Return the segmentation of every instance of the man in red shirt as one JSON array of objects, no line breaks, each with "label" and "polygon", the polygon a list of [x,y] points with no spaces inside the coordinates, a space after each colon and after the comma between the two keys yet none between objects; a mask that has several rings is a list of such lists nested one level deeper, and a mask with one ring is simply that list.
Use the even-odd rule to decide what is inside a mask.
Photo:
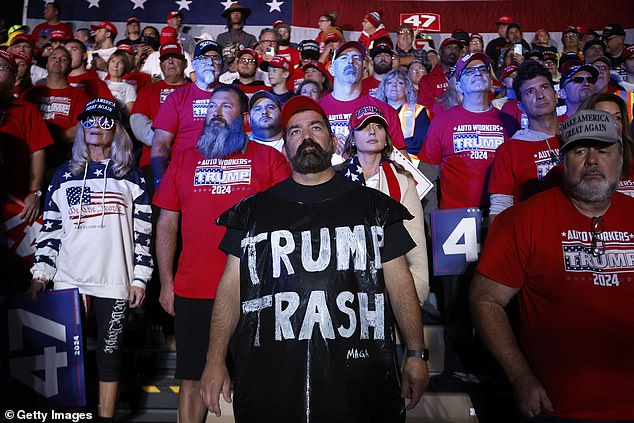
[{"label": "man in red shirt", "polygon": [[36,36],[35,47],[39,49],[43,47],[50,39],[51,35],[54,30],[58,30],[63,31],[66,35],[65,39],[69,39],[73,38],[72,31],[70,27],[66,24],[61,22],[59,18],[61,13],[60,6],[55,2],[46,2],[43,11],[45,22],[37,25],[32,33],[35,38]]},{"label": "man in red shirt", "polygon": [[209,40],[203,40],[196,45],[192,64],[196,74],[196,81],[192,84],[188,84],[169,95],[160,109],[153,122],[154,132],[151,149],[151,163],[156,185],[159,183],[168,165],[170,157],[175,157],[180,151],[195,145],[197,141],[204,124],[209,99],[213,90],[218,84],[218,79],[223,63],[222,50],[216,42]]},{"label": "man in red shirt", "polygon": [[496,151],[488,187],[491,201],[490,217],[492,218],[507,208],[524,200],[542,190],[542,181],[551,168],[559,163],[559,141],[557,137],[558,127],[556,111],[557,97],[549,71],[537,62],[528,60],[522,63],[513,82],[514,89],[521,108],[525,112],[528,119],[528,128],[516,132],[511,139],[501,145]]},{"label": "man in red shirt", "polygon": [[363,60],[367,51],[362,44],[352,41],[342,44],[336,51],[329,72],[334,75],[334,91],[324,97],[318,102],[328,116],[332,130],[337,138],[336,152],[333,156],[333,164],[337,164],[343,161],[341,156],[349,130],[348,120],[354,111],[365,105],[372,105],[382,110],[389,125],[388,130],[395,148],[405,151],[406,146],[397,111],[386,103],[368,95],[362,95]]},{"label": "man in red shirt", "polygon": [[12,97],[12,89],[17,69],[15,61],[11,53],[0,50],[0,198],[10,195],[23,202],[24,206],[20,217],[29,222],[33,221],[40,215],[40,199],[42,195],[41,187],[46,163],[45,148],[53,143],[52,139],[40,114],[33,104]]},{"label": "man in red shirt", "polygon": [[154,135],[152,123],[158,113],[161,106],[172,92],[188,83],[185,78],[184,72],[186,61],[182,48],[179,43],[163,44],[160,49],[160,67],[166,78],[147,85],[138,92],[136,101],[131,111],[130,120],[131,128],[136,138],[144,144],[139,164],[142,169],[150,165],[150,149]]},{"label": "man in red shirt", "polygon": [[238,64],[237,71],[240,77],[233,81],[233,84],[242,90],[249,98],[258,91],[263,90],[269,90],[270,88],[266,86],[264,82],[260,80],[256,80],[256,71],[258,67],[259,56],[255,50],[249,49],[243,49],[237,53],[237,58],[236,60]]},{"label": "man in red shirt", "polygon": [[375,41],[374,45],[369,52],[373,62],[373,75],[363,79],[362,82],[362,93],[374,96],[374,94],[379,85],[387,73],[392,70],[393,64],[393,57],[394,53],[392,44],[390,38],[380,39]]},{"label": "man in red shirt", "polygon": [[[623,145],[614,120],[608,112],[583,109],[562,123],[562,153],[564,169],[564,185],[541,193],[499,215],[490,229],[470,292],[471,309],[480,335],[503,368],[513,388],[520,411],[533,422],[634,421],[634,362],[632,358],[634,349],[634,315],[631,311],[634,298],[634,236],[634,222],[631,218],[634,199],[615,191],[620,177],[623,160]],[[520,347],[513,333],[504,308],[517,295],[520,307]]]},{"label": "man in red shirt", "polygon": [[429,108],[442,97],[447,89],[449,72],[451,67],[455,66],[460,56],[461,51],[464,47],[461,41],[453,38],[448,38],[442,41],[439,51],[440,53],[440,61],[427,75],[423,76],[419,82],[418,89],[418,103],[423,105]]},{"label": "man in red shirt", "polygon": [[[217,248],[225,233],[225,228],[214,224],[217,217],[227,209],[247,196],[266,189],[290,176],[290,168],[285,157],[273,148],[248,141],[243,127],[248,117],[246,97],[236,86],[223,86],[216,88],[211,97],[203,131],[196,145],[186,149],[173,159],[154,198],[154,204],[161,208],[157,226],[157,260],[161,282],[160,302],[166,312],[175,316],[175,332],[177,348],[176,378],[181,379],[179,398],[179,421],[202,422],[208,413],[200,395],[200,380],[206,361],[206,354],[209,343],[209,325],[217,286],[225,266],[227,255]],[[182,234],[182,251],[179,258],[177,272],[174,276],[174,262],[179,221]]]},{"label": "man in red shirt", "polygon": [[69,85],[76,88],[84,89],[90,99],[99,98],[106,98],[114,101],[111,91],[108,87],[99,77],[96,71],[87,69],[87,56],[86,47],[80,40],[72,39],[66,42],[64,46],[69,53],[71,58],[71,69],[67,79]]},{"label": "man in red shirt", "polygon": [[24,100],[34,103],[38,107],[55,142],[55,148],[48,157],[48,168],[54,168],[69,158],[72,145],[77,129],[77,117],[83,110],[89,99],[84,90],[69,86],[67,80],[70,70],[71,56],[64,47],[57,47],[48,59],[46,68],[48,72],[45,85],[35,86],[28,90],[24,95]]}]

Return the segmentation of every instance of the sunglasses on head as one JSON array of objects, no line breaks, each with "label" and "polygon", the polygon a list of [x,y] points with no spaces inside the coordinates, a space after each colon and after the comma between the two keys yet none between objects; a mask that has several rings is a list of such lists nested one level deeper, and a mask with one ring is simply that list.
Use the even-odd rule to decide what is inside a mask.
[{"label": "sunglasses on head", "polygon": [[115,120],[111,117],[91,115],[81,120],[80,122],[83,128],[90,129],[96,126],[100,128],[105,130],[109,130],[113,128],[115,124]]},{"label": "sunglasses on head", "polygon": [[572,78],[571,81],[577,84],[581,84],[585,82],[586,81],[592,84],[595,84],[597,79],[595,77],[591,76],[583,77],[585,76],[578,76]]}]

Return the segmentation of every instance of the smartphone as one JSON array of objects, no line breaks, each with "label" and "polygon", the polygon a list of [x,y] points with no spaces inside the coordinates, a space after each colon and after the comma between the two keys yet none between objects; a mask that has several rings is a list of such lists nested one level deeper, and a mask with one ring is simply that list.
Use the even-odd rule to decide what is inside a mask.
[{"label": "smartphone", "polygon": [[517,43],[515,44],[514,45],[514,54],[521,55],[523,54],[523,48],[521,43]]},{"label": "smartphone", "polygon": [[267,47],[265,51],[266,55],[273,56],[275,56],[275,51],[274,47]]}]

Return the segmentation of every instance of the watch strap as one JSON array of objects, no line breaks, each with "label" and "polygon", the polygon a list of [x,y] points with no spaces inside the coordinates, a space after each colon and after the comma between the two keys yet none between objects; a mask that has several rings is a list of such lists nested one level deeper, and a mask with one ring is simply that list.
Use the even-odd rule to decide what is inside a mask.
[{"label": "watch strap", "polygon": [[406,352],[406,356],[409,357],[414,357],[421,358],[425,361],[429,361],[429,349],[425,348],[424,349],[412,350],[407,350]]}]

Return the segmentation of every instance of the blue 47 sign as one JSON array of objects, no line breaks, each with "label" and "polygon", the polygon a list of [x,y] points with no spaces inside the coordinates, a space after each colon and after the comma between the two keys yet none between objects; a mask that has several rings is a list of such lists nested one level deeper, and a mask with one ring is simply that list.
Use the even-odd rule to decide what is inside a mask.
[{"label": "blue 47 sign", "polygon": [[448,209],[431,211],[432,249],[434,274],[438,276],[463,274],[469,264],[478,260],[481,247],[482,212],[478,209],[465,209]]},{"label": "blue 47 sign", "polygon": [[5,388],[2,400],[13,406],[20,405],[58,407],[73,407],[85,405],[85,393],[80,306],[79,294],[76,289],[70,290],[50,291],[40,294],[38,301],[33,301],[29,295],[21,295],[0,297],[0,384]]}]

